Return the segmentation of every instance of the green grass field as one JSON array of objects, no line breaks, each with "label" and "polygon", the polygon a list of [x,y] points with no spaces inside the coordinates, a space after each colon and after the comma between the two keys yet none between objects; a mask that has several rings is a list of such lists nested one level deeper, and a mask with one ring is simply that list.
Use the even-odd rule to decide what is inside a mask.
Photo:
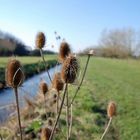
[{"label": "green grass field", "polygon": [[[103,132],[108,120],[106,113],[106,108],[109,101],[115,101],[117,105],[117,116],[113,120],[110,128],[104,140],[139,140],[140,136],[140,77],[140,60],[124,59],[126,60],[116,59],[112,59],[92,57],[90,60],[86,74],[83,84],[78,94],[73,106],[73,120],[72,135],[71,140],[99,140]],[[33,63],[39,59],[35,57],[30,58],[26,58],[18,58],[24,63]],[[82,71],[86,61],[86,57],[79,58]],[[72,96],[75,90],[75,86],[71,86],[73,87],[69,89],[69,95]],[[66,139],[61,135],[56,135],[56,140],[60,140]],[[61,124],[65,126],[64,116],[62,114]],[[49,59],[53,59],[57,56],[46,56],[46,60]],[[3,63],[7,61],[3,59],[5,58],[0,58],[0,62],[4,62]],[[64,130],[65,133],[65,127]]]},{"label": "green grass field", "polygon": [[[20,59],[20,61],[24,66],[24,64],[28,64],[37,63],[39,60],[42,61],[41,57],[32,57],[28,56],[30,57],[16,57],[19,61]],[[0,57],[0,68],[5,67],[9,59],[13,57]],[[46,55],[45,58],[47,60],[49,60],[56,59],[56,55]]]},{"label": "green grass field", "polygon": [[[106,125],[107,121],[106,116],[104,116],[108,102],[111,100],[115,101],[117,105],[117,116],[113,120],[111,127],[107,136],[106,135],[106,140],[139,140],[140,136],[140,78],[140,61],[131,59],[125,60],[114,59],[96,58],[92,57],[90,60],[88,68],[84,82],[82,87],[76,99],[75,109],[74,114],[76,115],[75,120],[73,132],[77,135],[77,139],[84,140],[89,140],[93,139],[98,140],[103,132],[104,128],[104,122]],[[82,57],[81,61],[82,67],[86,59]],[[77,132],[76,130],[77,127]]]}]

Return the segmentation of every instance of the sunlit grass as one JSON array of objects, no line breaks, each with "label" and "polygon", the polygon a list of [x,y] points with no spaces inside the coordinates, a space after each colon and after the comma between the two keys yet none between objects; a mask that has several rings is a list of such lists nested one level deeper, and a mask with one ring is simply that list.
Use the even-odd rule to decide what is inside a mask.
[{"label": "sunlit grass", "polygon": [[[18,60],[24,65],[24,64],[28,64],[37,63],[38,61],[42,61],[43,60],[39,57],[36,57],[32,56],[34,57],[27,56],[29,57],[25,56],[27,57],[17,57]],[[5,67],[8,61],[11,57],[0,57],[0,68],[3,67]],[[55,55],[45,55],[46,62],[48,60],[57,59],[57,56]]]}]

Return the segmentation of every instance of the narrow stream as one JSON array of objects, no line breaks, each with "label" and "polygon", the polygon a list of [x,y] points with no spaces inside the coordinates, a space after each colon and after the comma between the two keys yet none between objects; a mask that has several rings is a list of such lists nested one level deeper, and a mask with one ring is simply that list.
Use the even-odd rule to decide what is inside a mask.
[{"label": "narrow stream", "polygon": [[[39,74],[34,76],[33,77],[28,79],[23,83],[22,87],[19,88],[19,95],[20,101],[24,101],[24,96],[31,97],[33,97],[38,93],[39,89],[39,84],[42,79],[45,80],[48,85],[50,85],[50,81],[48,77],[47,72],[43,72]],[[15,97],[14,93],[12,89],[6,89],[1,91],[0,92],[0,123],[1,123],[8,119],[9,116],[13,111],[11,107],[10,111],[8,110],[7,109],[6,105],[7,106],[11,104],[15,103]],[[56,67],[50,69],[49,72],[52,79],[54,74],[54,73],[59,72],[61,68],[61,65],[59,65],[55,66]]]}]

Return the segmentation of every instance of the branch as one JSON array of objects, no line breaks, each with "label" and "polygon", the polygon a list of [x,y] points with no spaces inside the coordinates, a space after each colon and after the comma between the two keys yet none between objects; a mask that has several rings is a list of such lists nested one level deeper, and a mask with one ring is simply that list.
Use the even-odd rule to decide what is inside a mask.
[{"label": "branch", "polygon": [[49,78],[52,84],[52,80],[47,67],[45,59],[43,53],[42,49],[40,49],[40,54],[44,63],[45,68],[47,72]]},{"label": "branch", "polygon": [[99,139],[102,140],[103,140],[104,137],[107,132],[112,120],[112,116],[109,120],[109,121],[105,130],[101,138]]},{"label": "branch", "polygon": [[64,88],[64,92],[61,104],[58,116],[57,117],[56,121],[52,130],[49,140],[52,140],[54,135],[54,132],[55,130],[60,117],[62,109],[64,103],[65,97],[67,90],[67,88],[68,84],[66,83]]}]

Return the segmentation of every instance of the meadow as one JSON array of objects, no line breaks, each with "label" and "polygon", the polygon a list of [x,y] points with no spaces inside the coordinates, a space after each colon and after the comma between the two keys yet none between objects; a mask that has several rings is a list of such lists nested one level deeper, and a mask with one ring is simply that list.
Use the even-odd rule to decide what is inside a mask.
[{"label": "meadow", "polygon": [[[104,130],[108,120],[106,113],[106,109],[109,101],[115,101],[117,105],[117,115],[113,119],[111,126],[106,136],[105,135],[105,140],[139,140],[140,134],[140,108],[139,110],[140,104],[140,60],[126,59],[114,59],[95,57],[91,57],[86,74],[83,84],[74,102],[73,107],[73,120],[72,133],[71,140],[99,140]],[[18,59],[24,64],[30,64],[38,61],[38,57],[26,58],[22,57]],[[79,61],[81,66],[81,74],[85,64],[87,57],[79,57]],[[60,120],[60,123],[62,126],[66,126],[64,111]],[[75,90],[75,84],[69,90],[69,96],[72,96]],[[57,140],[62,140],[66,138],[61,134],[57,134],[56,137]],[[3,68],[6,62],[7,62],[4,58],[0,58],[1,65]],[[52,59],[56,58],[56,56],[46,56],[46,60]],[[64,127],[62,127],[64,132],[66,131]]]},{"label": "meadow", "polygon": [[[117,106],[117,115],[114,119],[109,132],[106,137],[106,140],[138,140],[140,136],[140,108],[139,110],[140,104],[140,60],[124,59],[118,59],[96,58],[92,57],[90,61],[84,82],[78,95],[75,102],[75,108],[76,108],[74,112],[77,117],[74,118],[78,120],[78,124],[74,123],[74,128],[78,128],[77,133],[79,134],[80,140],[91,139],[98,139],[103,131],[104,126],[107,122],[105,114],[106,114],[106,108],[109,101],[112,100],[116,102]],[[81,58],[82,66],[85,61],[85,58]]]},{"label": "meadow", "polygon": [[[38,63],[36,62],[41,61],[43,60],[39,57],[31,56],[33,57],[27,56],[20,57],[22,56],[18,57],[20,56],[15,57],[24,65],[27,64]],[[13,57],[0,57],[0,68],[5,68],[6,65],[9,59]],[[48,60],[56,59],[56,55],[46,55],[45,59]]]}]

